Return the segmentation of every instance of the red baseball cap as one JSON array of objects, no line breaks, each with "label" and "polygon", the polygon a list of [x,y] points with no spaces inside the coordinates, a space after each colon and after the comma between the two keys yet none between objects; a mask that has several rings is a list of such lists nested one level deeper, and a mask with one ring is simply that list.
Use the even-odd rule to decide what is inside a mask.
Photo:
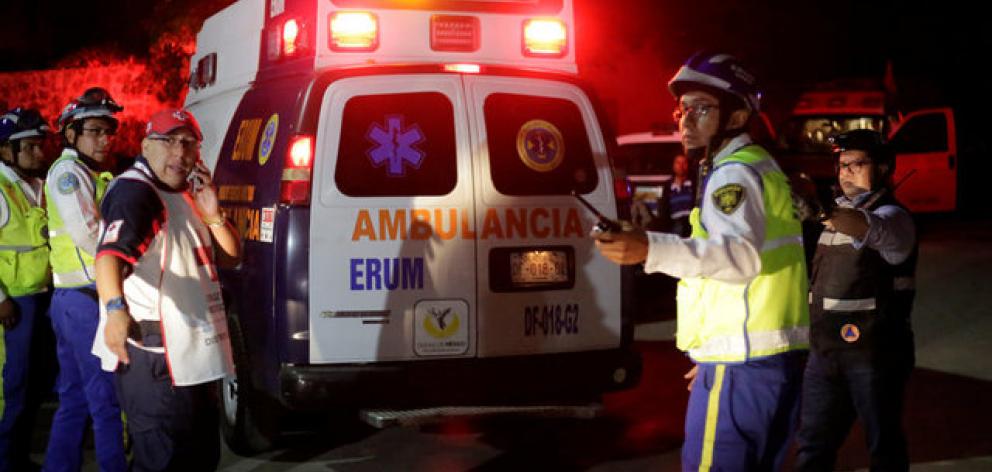
[{"label": "red baseball cap", "polygon": [[146,127],[146,136],[155,135],[168,135],[177,129],[185,127],[193,133],[199,141],[203,139],[199,124],[191,113],[183,109],[167,109],[158,112],[152,115]]}]

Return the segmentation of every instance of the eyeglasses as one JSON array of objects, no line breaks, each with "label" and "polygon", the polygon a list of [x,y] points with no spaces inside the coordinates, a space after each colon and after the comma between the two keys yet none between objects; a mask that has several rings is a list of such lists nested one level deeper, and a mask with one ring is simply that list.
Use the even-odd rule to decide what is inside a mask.
[{"label": "eyeglasses", "polygon": [[679,104],[673,112],[673,118],[675,122],[679,122],[684,118],[692,120],[696,120],[709,114],[712,110],[719,109],[719,105],[701,103],[699,104],[691,105],[687,106],[683,104]]},{"label": "eyeglasses", "polygon": [[190,150],[199,149],[200,143],[198,140],[190,138],[185,138],[177,136],[155,136],[147,138],[149,139],[161,142],[165,145],[171,148],[175,148],[180,147],[184,150]]},{"label": "eyeglasses", "polygon": [[114,136],[117,130],[113,128],[82,128],[82,134],[96,137],[109,136]]},{"label": "eyeglasses", "polygon": [[865,159],[843,163],[845,162],[837,162],[835,168],[838,173],[843,169],[848,171],[854,174],[860,173],[864,166],[871,164],[871,160]]}]

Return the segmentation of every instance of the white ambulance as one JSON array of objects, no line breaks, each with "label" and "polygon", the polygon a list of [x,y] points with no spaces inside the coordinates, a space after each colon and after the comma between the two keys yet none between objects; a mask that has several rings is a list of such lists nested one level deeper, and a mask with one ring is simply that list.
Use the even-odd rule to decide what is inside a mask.
[{"label": "white ambulance", "polygon": [[619,206],[598,108],[577,80],[572,0],[241,0],[206,20],[198,36],[186,106],[199,118],[204,134],[203,158],[213,170],[223,206],[244,237],[244,261],[239,269],[222,273],[238,375],[223,382],[224,436],[234,451],[249,454],[270,447],[284,410],[357,409],[374,425],[425,415],[543,408],[563,414],[593,414],[601,393],[635,386],[640,374],[640,358],[632,349],[632,325],[624,308],[627,273],[598,256],[588,234],[596,219],[570,195],[575,190],[609,218],[617,218]]}]

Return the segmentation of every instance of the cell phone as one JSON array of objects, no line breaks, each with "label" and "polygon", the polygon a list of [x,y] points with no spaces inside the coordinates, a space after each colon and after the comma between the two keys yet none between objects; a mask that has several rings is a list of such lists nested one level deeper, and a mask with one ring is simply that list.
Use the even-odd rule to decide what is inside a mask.
[{"label": "cell phone", "polygon": [[608,218],[600,212],[584,198],[576,192],[572,190],[572,195],[598,219],[597,223],[592,231],[592,236],[608,232],[622,232],[623,228],[619,222]]}]

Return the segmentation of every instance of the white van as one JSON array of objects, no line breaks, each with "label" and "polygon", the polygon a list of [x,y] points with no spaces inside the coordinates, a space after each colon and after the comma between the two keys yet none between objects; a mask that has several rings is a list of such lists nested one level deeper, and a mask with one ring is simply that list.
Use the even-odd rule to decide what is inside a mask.
[{"label": "white van", "polygon": [[597,255],[588,233],[596,220],[569,195],[576,190],[608,217],[617,218],[618,204],[599,112],[576,78],[572,0],[450,0],[415,2],[396,0],[241,0],[207,20],[198,36],[186,106],[197,116],[204,130],[203,158],[214,172],[223,206],[245,239],[242,267],[222,273],[238,376],[223,382],[224,436],[233,450],[246,454],[270,447],[283,410],[363,409],[369,422],[385,424],[394,410],[433,407],[481,407],[477,410],[590,405],[604,392],[635,386],[640,374],[640,358],[632,349],[632,325],[624,309],[627,273]]}]

